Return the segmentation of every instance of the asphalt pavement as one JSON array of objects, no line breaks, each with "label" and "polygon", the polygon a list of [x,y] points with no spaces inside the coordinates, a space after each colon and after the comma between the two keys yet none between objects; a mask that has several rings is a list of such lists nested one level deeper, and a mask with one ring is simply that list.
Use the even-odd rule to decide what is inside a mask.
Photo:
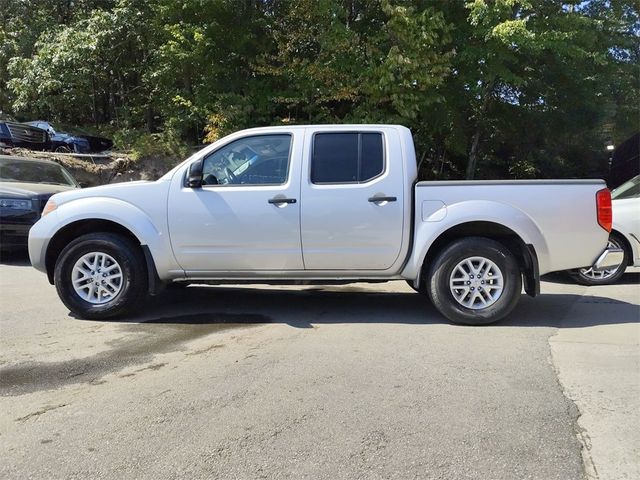
[{"label": "asphalt pavement", "polygon": [[11,256],[0,262],[0,478],[56,478],[387,479],[528,479],[639,478],[640,334],[640,273],[628,272],[618,286],[590,288],[572,285],[559,275],[542,284],[543,295],[533,300],[525,296],[509,319],[488,327],[453,326],[438,314],[426,299],[401,282],[368,285],[286,287],[257,285],[232,287],[194,286],[153,297],[136,316],[112,321],[89,321],[72,318],[44,276],[30,267],[22,257]]}]

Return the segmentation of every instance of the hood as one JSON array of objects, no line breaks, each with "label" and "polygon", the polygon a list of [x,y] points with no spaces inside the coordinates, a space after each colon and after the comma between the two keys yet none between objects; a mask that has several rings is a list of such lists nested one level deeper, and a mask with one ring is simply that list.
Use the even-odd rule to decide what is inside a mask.
[{"label": "hood", "polygon": [[72,186],[48,184],[14,182],[0,182],[0,196],[11,198],[31,198],[43,195],[50,195],[71,190],[77,190],[77,188]]}]

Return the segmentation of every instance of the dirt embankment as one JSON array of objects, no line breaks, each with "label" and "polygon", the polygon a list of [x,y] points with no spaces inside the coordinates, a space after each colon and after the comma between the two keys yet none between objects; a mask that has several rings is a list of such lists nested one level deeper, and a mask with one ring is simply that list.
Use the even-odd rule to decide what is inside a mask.
[{"label": "dirt embankment", "polygon": [[8,155],[28,158],[52,160],[64,166],[75,178],[79,182],[86,186],[93,186],[137,180],[156,180],[174,166],[182,160],[163,157],[145,158],[135,160],[125,153],[109,152],[98,154],[94,156],[86,155],[80,156],[49,152],[42,152],[19,148],[0,148],[0,155]]}]

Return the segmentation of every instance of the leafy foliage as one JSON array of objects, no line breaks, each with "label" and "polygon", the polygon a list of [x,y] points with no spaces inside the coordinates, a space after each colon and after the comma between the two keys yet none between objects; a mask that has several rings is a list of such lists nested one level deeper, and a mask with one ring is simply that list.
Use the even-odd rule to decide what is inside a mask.
[{"label": "leafy foliage", "polygon": [[44,118],[61,123],[90,126],[113,135],[120,145],[153,154],[156,148],[179,155],[178,144],[211,141],[240,128],[273,124],[362,122],[401,123],[413,129],[423,176],[431,178],[514,178],[603,175],[606,164],[605,142],[619,143],[638,129],[640,88],[638,80],[640,20],[637,2],[618,0],[563,1],[535,0],[222,0],[12,0],[0,12],[0,110],[24,119]]}]

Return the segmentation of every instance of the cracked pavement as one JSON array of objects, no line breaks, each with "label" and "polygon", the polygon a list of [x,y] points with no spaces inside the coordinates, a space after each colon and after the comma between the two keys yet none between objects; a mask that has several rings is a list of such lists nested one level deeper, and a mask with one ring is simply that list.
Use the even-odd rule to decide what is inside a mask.
[{"label": "cracked pavement", "polygon": [[[242,286],[237,288],[196,286],[155,297],[136,317],[105,322],[72,319],[44,277],[17,258],[0,266],[0,478],[135,478],[488,479],[555,479],[612,478],[611,462],[625,475],[637,467],[637,442],[638,400],[630,395],[638,388],[637,345],[628,340],[638,336],[638,272],[627,273],[623,285],[588,289],[557,280],[543,283],[543,297],[523,299],[511,318],[494,326],[476,328],[451,325],[403,282],[325,287]],[[611,378],[604,338],[626,342],[612,367],[625,366],[621,378]],[[617,436],[610,433],[621,422],[630,426]],[[594,353],[590,356],[575,350],[577,344]],[[612,408],[615,414],[604,416],[602,408]],[[597,388],[598,381],[617,388]],[[578,343],[580,334],[591,341]],[[617,448],[616,441],[632,444]]]}]

